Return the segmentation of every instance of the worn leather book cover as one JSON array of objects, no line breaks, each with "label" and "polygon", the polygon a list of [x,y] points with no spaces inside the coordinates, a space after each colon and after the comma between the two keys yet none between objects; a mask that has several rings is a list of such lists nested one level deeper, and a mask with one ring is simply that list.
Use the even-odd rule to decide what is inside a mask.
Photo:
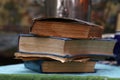
[{"label": "worn leather book cover", "polygon": [[41,18],[43,19],[37,18],[39,19],[34,19],[33,22],[32,27],[31,25],[30,33],[35,34],[41,36],[51,36],[60,37],[71,38],[75,38],[79,39],[84,38],[101,38],[101,37],[103,31],[103,27],[92,23],[91,22],[87,22],[82,20],[75,19],[65,18]]},{"label": "worn leather book cover", "polygon": [[31,53],[27,53],[17,52],[13,55],[15,55],[15,59],[20,59],[24,61],[35,60],[54,60],[62,62],[62,63],[74,61],[84,62],[89,61],[104,61],[110,58],[114,58],[114,56],[110,56],[98,55],[89,55],[91,54],[85,55],[74,56],[68,57],[63,57],[59,56],[55,55],[57,56],[51,55],[47,54],[49,55],[40,54],[42,53],[37,54]]}]

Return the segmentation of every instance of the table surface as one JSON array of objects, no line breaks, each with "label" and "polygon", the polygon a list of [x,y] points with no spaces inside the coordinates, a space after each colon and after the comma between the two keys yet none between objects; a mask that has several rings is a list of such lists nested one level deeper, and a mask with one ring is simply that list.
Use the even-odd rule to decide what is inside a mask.
[{"label": "table surface", "polygon": [[[79,73],[75,74],[60,74],[63,75],[68,75],[83,76],[104,76],[114,78],[120,78],[120,66],[115,66],[111,65],[101,64],[97,63],[95,66],[96,72],[94,73],[81,73],[77,74]],[[22,64],[16,64],[12,65],[0,66],[0,74],[34,74],[32,73],[37,74],[41,74],[43,73],[38,73],[28,69],[24,67],[24,66],[23,62]]]}]

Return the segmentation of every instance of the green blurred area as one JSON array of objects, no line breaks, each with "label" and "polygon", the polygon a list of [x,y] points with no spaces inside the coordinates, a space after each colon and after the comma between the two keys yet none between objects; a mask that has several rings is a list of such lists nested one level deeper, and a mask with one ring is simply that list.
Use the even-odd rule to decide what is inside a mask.
[{"label": "green blurred area", "polygon": [[52,74],[54,75],[50,74],[52,75],[46,74],[9,74],[5,75],[7,74],[2,74],[1,76],[0,74],[0,79],[3,80],[7,80],[5,79],[10,80],[23,80],[21,79],[26,80],[120,80],[119,78],[112,78],[101,76],[102,77],[96,76],[69,76],[61,75],[57,74],[57,75]]}]

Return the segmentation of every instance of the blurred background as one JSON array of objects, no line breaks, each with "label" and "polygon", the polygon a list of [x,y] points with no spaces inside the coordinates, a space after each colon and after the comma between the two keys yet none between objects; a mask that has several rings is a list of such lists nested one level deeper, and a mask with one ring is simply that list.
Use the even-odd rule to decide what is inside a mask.
[{"label": "blurred background", "polygon": [[[14,59],[14,54],[17,50],[18,42],[18,35],[22,33],[29,33],[29,29],[32,24],[32,20],[33,18],[42,17],[51,17],[49,16],[56,17],[69,17],[81,19],[95,23],[99,25],[103,25],[105,29],[104,32],[105,33],[115,33],[116,31],[117,18],[119,13],[120,13],[120,0],[92,0],[89,2],[91,0],[4,0],[0,0],[0,65],[4,65],[11,64],[20,63],[23,61]],[[81,5],[80,3],[84,3],[84,1],[85,1],[85,5],[83,4]],[[71,5],[72,7],[68,6]],[[83,5],[83,8],[80,7],[82,7]],[[86,13],[83,13],[84,12]],[[84,14],[81,14],[82,13]],[[63,14],[65,15],[62,15]]]}]

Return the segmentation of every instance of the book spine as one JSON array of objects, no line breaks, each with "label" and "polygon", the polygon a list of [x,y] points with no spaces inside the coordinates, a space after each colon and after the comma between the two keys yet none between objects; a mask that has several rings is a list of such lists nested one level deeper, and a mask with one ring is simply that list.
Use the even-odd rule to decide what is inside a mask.
[{"label": "book spine", "polygon": [[116,34],[114,38],[117,40],[117,41],[114,48],[113,52],[118,65],[120,65],[120,34]]},{"label": "book spine", "polygon": [[31,31],[35,22],[35,19],[32,20],[32,25],[30,27],[29,32],[31,35]]},{"label": "book spine", "polygon": [[41,73],[42,73],[42,65],[43,61],[41,60],[35,60],[33,61],[24,61],[24,66],[29,69],[33,71],[35,71]]}]

